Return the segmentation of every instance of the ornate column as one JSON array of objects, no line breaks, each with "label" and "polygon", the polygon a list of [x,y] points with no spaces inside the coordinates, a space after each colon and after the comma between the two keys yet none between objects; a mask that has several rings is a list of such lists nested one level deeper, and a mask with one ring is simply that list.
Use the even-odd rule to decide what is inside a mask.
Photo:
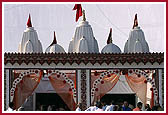
[{"label": "ornate column", "polygon": [[82,110],[86,110],[87,107],[90,106],[90,70],[87,70],[83,69],[81,70],[77,70],[77,83],[78,97],[78,104],[79,102],[82,103]]}]

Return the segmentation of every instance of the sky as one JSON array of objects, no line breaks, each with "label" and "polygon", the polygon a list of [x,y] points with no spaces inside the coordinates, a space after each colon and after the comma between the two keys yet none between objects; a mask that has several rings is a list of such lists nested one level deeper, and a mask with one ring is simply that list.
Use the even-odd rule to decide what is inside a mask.
[{"label": "sky", "polygon": [[[145,38],[148,43],[151,52],[164,52],[165,28],[165,10],[164,4],[156,3],[145,4],[133,3],[121,3],[123,4],[113,3],[108,4],[102,3],[82,3],[82,8],[85,9],[86,20],[88,21],[92,28],[95,37],[98,43],[100,53],[102,49],[106,44],[106,43],[110,29],[111,27],[113,30],[112,36],[113,40],[113,43],[120,47],[120,48],[123,53],[125,43],[129,36],[129,32],[131,31],[135,14],[137,13],[138,17],[138,22],[140,27],[143,31],[145,35]],[[26,29],[26,25],[28,18],[30,12],[33,27],[34,27],[38,34],[38,37],[42,44],[44,53],[46,49],[49,46],[53,39],[53,34],[55,30],[56,32],[57,43],[62,46],[67,53],[68,49],[69,43],[74,35],[76,27],[82,19],[82,17],[79,18],[78,22],[75,22],[75,18],[76,12],[72,10],[75,3],[68,3],[46,4],[16,4],[4,4],[3,13],[4,21],[3,25],[4,27],[3,31],[4,47],[4,52],[18,52],[18,47],[23,35],[24,30]]]}]

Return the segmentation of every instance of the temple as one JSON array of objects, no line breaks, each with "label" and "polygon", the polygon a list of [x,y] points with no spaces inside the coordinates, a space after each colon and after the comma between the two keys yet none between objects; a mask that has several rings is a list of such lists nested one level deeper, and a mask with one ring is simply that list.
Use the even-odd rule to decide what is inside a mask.
[{"label": "temple", "polygon": [[47,111],[47,107],[51,106],[55,108],[55,111],[59,111],[59,108],[63,108],[63,110],[69,110],[74,111],[78,103],[82,103],[82,110],[84,110],[97,101],[103,101],[108,103],[112,100],[119,102],[126,100],[135,107],[137,102],[140,101],[146,104],[150,104],[151,107],[158,104],[164,107],[164,53],[151,53],[143,31],[138,25],[137,14],[135,16],[133,28],[132,27],[125,45],[123,52],[117,45],[113,43],[112,32],[112,27],[107,38],[103,38],[105,42],[107,39],[107,45],[99,52],[98,42],[94,36],[92,28],[88,20],[87,22],[85,12],[83,9],[83,18],[75,28],[75,33],[69,44],[68,52],[65,52],[64,48],[57,42],[55,33],[54,31],[53,41],[48,46],[44,52],[36,31],[32,25],[30,15],[27,23],[27,27],[23,34],[18,53],[4,53],[4,85],[5,89],[4,94],[4,110],[7,109],[9,102],[13,102],[15,109],[17,109],[23,106],[25,111],[40,111],[42,107],[44,111]]}]

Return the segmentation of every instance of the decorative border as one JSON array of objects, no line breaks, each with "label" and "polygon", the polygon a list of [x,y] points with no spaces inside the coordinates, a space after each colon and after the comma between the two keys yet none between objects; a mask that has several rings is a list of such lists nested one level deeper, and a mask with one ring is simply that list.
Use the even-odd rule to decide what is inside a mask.
[{"label": "decorative border", "polygon": [[62,82],[67,83],[69,84],[71,88],[68,90],[71,91],[73,92],[73,97],[76,104],[76,99],[77,95],[75,86],[73,80],[69,79],[66,74],[57,70],[47,70],[48,72],[47,77],[51,76],[53,74],[62,75],[64,79],[64,81]]},{"label": "decorative border", "polygon": [[49,64],[54,63],[57,65],[58,63],[62,63],[64,66],[67,62],[68,63],[71,65],[74,63],[78,64],[84,63],[86,66],[89,62],[90,63],[93,65],[97,63],[99,63],[101,66],[104,62],[105,63],[108,65],[111,63],[115,64],[120,63],[123,65],[126,63],[132,64],[134,61],[137,65],[138,64],[142,62],[145,66],[148,62],[152,64],[154,64],[156,61],[159,65],[160,64],[164,62],[164,53],[123,53],[119,54],[113,53],[104,53],[106,54],[98,53],[24,53],[5,53],[4,56],[4,63],[5,65],[9,63],[13,65],[16,63],[20,65],[24,62],[27,66],[29,63],[35,64],[34,65],[38,63],[42,65],[45,63]]},{"label": "decorative border", "polygon": [[12,86],[11,90],[10,91],[10,102],[12,102],[14,97],[14,93],[17,85],[18,84],[22,81],[24,76],[26,76],[30,74],[36,74],[38,76],[40,72],[40,70],[23,70],[19,75],[19,77],[14,80]]}]

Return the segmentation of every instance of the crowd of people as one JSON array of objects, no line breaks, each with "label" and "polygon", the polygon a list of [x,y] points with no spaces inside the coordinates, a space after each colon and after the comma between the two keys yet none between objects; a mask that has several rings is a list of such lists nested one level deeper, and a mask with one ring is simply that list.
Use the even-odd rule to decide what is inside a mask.
[{"label": "crowd of people", "polygon": [[[77,106],[76,111],[142,111],[143,103],[139,102],[137,103],[136,107],[135,107],[127,102],[128,101],[121,102],[117,104],[113,103],[115,102],[113,101],[112,100],[110,104],[106,104],[105,102],[101,101],[102,102],[97,102],[93,104],[93,105],[89,107],[85,110],[82,110],[82,105],[80,102]],[[69,108],[67,106],[63,106],[62,104],[58,105],[39,105],[36,110],[37,111],[69,111]],[[146,104],[145,106],[145,110],[143,111],[163,111],[163,108],[158,104],[154,106],[151,109],[149,104]],[[7,110],[8,111],[24,111],[24,109],[25,108],[21,107],[17,110],[14,110],[14,105],[11,101]]]},{"label": "crowd of people", "polygon": [[[113,102],[112,100],[110,104],[106,104],[105,102],[97,102],[93,104],[93,105],[89,107],[85,110],[83,111],[142,111],[143,103],[139,102],[137,104],[135,108],[134,107],[134,106],[130,104],[126,101],[122,102],[124,103],[114,104],[114,100]],[[163,110],[159,104],[150,108],[149,104],[146,104],[145,107],[145,111],[161,111]],[[83,104],[79,103],[76,109],[76,111],[82,111],[82,105]]]}]

